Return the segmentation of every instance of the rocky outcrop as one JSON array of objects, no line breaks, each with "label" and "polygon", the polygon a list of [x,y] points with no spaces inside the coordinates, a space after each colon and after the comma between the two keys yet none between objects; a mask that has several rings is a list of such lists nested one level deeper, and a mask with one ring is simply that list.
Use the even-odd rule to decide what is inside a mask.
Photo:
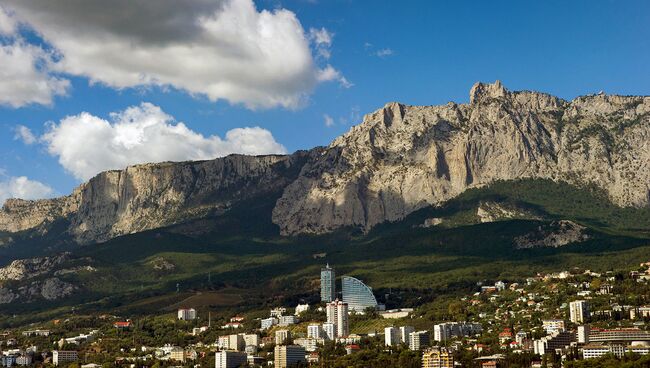
[{"label": "rocky outcrop", "polygon": [[487,201],[489,202],[481,202],[477,208],[476,215],[480,223],[485,223],[515,219],[527,219],[540,220],[541,218],[530,210],[522,209],[512,205],[508,205],[500,203],[493,202]]},{"label": "rocky outcrop", "polygon": [[0,304],[8,304],[14,302],[30,302],[46,300],[51,301],[62,299],[72,295],[79,288],[69,283],[61,280],[55,277],[42,280],[34,281],[26,285],[21,286],[15,289],[4,287],[0,288]]},{"label": "rocky outcrop", "polygon": [[0,281],[8,281],[6,280],[18,281],[35,277],[52,271],[56,267],[70,259],[70,253],[63,253],[56,256],[16,260],[7,266],[0,268]]},{"label": "rocky outcrop", "polygon": [[63,219],[67,222],[66,234],[79,243],[100,242],[114,237],[169,225],[225,211],[238,202],[256,196],[278,192],[295,179],[300,169],[311,155],[317,153],[317,149],[309,152],[300,151],[290,155],[250,156],[234,155],[209,161],[136,165],[122,170],[104,172],[78,187],[71,195],[55,199],[38,201],[8,200],[0,211],[0,231],[13,233],[27,230],[48,231],[48,225]]},{"label": "rocky outcrop", "polygon": [[515,248],[521,249],[551,247],[556,248],[575,243],[583,242],[589,239],[589,235],[585,232],[586,228],[574,222],[565,220],[551,222],[550,224],[539,226],[537,230],[533,232],[514,238]]},{"label": "rocky outcrop", "polygon": [[279,225],[283,234],[322,233],[346,226],[356,227],[366,231],[385,221],[397,221],[416,210],[428,206],[441,204],[470,188],[483,186],[495,181],[528,178],[541,178],[567,182],[578,185],[592,185],[604,190],[614,203],[623,206],[648,206],[650,196],[650,97],[633,97],[598,95],[580,97],[570,102],[546,94],[534,92],[510,92],[497,82],[493,84],[478,83],[470,90],[470,104],[449,103],[443,106],[414,106],[392,103],[365,117],[363,122],[332,142],[318,158],[307,163],[298,178],[285,189],[273,212],[273,221]]}]

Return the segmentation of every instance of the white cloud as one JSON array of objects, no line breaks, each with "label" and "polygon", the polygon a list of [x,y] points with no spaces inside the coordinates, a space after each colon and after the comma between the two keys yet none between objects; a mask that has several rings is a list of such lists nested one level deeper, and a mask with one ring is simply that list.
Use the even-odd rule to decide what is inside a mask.
[{"label": "white cloud", "polygon": [[18,38],[9,44],[0,44],[0,105],[6,105],[16,108],[35,103],[46,105],[52,104],[54,96],[66,94],[70,84],[67,80],[48,74],[47,69],[52,63],[52,55],[41,48],[27,44]]},{"label": "white cloud", "polygon": [[21,125],[19,125],[14,128],[15,133],[14,138],[14,140],[20,140],[24,143],[28,145],[34,144],[37,140],[37,138],[28,127]]},{"label": "white cloud", "polygon": [[[295,108],[303,104],[307,96],[319,82],[333,80],[320,78],[323,72],[314,59],[308,36],[294,13],[284,9],[258,11],[252,0],[161,0],[152,2],[114,0],[109,7],[104,0],[61,0],[54,2],[35,0],[5,0],[20,21],[31,26],[61,54],[61,60],[52,66],[55,71],[89,78],[91,82],[104,84],[117,89],[146,86],[173,87],[195,95],[205,96],[213,101],[221,99],[255,108],[283,107]],[[322,28],[313,41],[317,51],[322,48],[328,51],[332,36]]]},{"label": "white cloud", "polygon": [[327,114],[324,114],[324,122],[326,127],[330,127],[334,126],[335,123],[333,118]]},{"label": "white cloud", "polygon": [[54,194],[54,190],[50,187],[38,181],[31,180],[24,176],[19,177],[11,177],[3,179],[0,179],[0,205],[10,198],[31,199],[38,199],[50,197]]},{"label": "white cloud", "polygon": [[327,65],[326,67],[319,71],[318,76],[318,81],[338,81],[340,86],[344,88],[350,88],[355,85],[350,82],[337,70],[330,65]]},{"label": "white cloud", "polygon": [[175,122],[174,118],[164,112],[158,107],[149,103],[143,103],[110,115],[110,121],[85,112],[64,118],[57,124],[51,124],[42,138],[50,154],[57,157],[61,165],[78,179],[87,180],[101,171],[124,168],[129,165],[150,162],[212,159],[234,153],[257,155],[263,154],[286,153],[286,148],[275,140],[269,131],[259,127],[236,128],[227,132],[224,139],[217,136],[205,136],[193,131],[181,122]]},{"label": "white cloud", "polygon": [[0,6],[0,36],[5,35],[11,35],[15,32],[16,28],[16,23],[14,19],[6,12],[2,6]]},{"label": "white cloud", "polygon": [[333,34],[328,31],[327,29],[323,28],[318,29],[314,28],[310,28],[309,33],[309,37],[316,49],[317,55],[327,60],[331,57],[331,51],[330,49],[332,44]]},{"label": "white cloud", "polygon": [[381,58],[382,58],[393,55],[394,53],[392,49],[388,48],[384,48],[379,50],[374,54],[377,56]]}]

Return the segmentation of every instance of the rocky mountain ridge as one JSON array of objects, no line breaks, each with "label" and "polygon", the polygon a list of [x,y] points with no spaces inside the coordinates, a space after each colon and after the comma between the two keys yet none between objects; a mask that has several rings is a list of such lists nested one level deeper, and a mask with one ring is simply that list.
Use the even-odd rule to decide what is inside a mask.
[{"label": "rocky mountain ridge", "polygon": [[35,230],[45,233],[54,221],[66,221],[66,234],[79,243],[102,242],[117,236],[165,226],[211,214],[218,214],[228,210],[234,203],[256,196],[280,191],[294,179],[306,160],[318,151],[299,151],[291,155],[247,156],[233,155],[208,161],[135,165],[122,170],[103,172],[75,189],[71,195],[54,199],[31,201],[16,199],[8,200],[0,211],[0,231],[12,233],[30,230]]},{"label": "rocky mountain ridge", "polygon": [[528,178],[552,179],[582,186],[588,185],[603,189],[613,202],[621,206],[648,206],[650,197],[650,97],[607,96],[603,94],[580,97],[569,102],[547,94],[532,92],[510,92],[498,82],[492,84],[478,83],[470,90],[470,104],[449,103],[442,106],[410,106],[391,102],[383,108],[365,116],[363,122],[332,142],[318,158],[304,167],[299,178],[286,188],[273,213],[273,221],[279,225],[283,234],[323,233],[345,226],[357,227],[365,231],[384,221],[397,221],[422,207],[439,205],[470,188],[483,186],[495,181]]},{"label": "rocky mountain ridge", "polygon": [[332,142],[328,147],[297,152],[291,155],[254,157],[235,155],[208,161],[136,165],[123,170],[102,173],[79,187],[70,196],[40,201],[8,200],[0,211],[0,232],[13,233],[28,231],[47,233],[55,222],[64,223],[65,233],[79,243],[101,242],[118,236],[224,213],[236,203],[259,196],[282,193],[273,210],[272,220],[284,235],[326,233],[342,227],[355,227],[365,231],[384,221],[398,221],[422,207],[439,205],[468,189],[488,185],[494,181],[528,178],[552,179],[582,186],[594,186],[604,191],[613,202],[621,206],[647,207],[650,202],[650,97],[591,95],[568,101],[543,93],[525,91],[510,92],[498,82],[491,84],[478,83],[471,88],[469,104],[450,103],[440,106],[411,106],[392,102],[365,117],[363,122]]}]

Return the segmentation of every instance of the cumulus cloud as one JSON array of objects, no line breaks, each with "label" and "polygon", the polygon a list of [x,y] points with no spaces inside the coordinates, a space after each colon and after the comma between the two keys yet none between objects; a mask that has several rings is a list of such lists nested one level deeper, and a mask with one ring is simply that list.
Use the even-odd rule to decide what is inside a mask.
[{"label": "cumulus cloud", "polygon": [[35,0],[5,0],[20,22],[29,25],[60,53],[61,57],[51,68],[55,71],[89,78],[91,82],[104,84],[118,89],[147,86],[173,87],[195,95],[205,96],[213,101],[222,99],[251,108],[266,108],[280,106],[287,108],[298,108],[318,82],[336,80],[343,84],[344,77],[323,78],[323,72],[331,76],[332,65],[327,65],[324,70],[314,61],[310,40],[319,54],[321,49],[328,53],[331,35],[323,28],[310,37],[305,31],[294,13],[284,9],[258,11],[252,0],[159,0],[154,2],[139,0],[113,0],[108,7],[104,0],[60,0],[55,2]]},{"label": "cumulus cloud", "polygon": [[49,74],[47,69],[52,63],[52,55],[48,52],[39,47],[27,44],[19,39],[7,44],[0,44],[0,105],[6,105],[16,108],[31,104],[51,105],[55,95],[66,95],[70,85],[70,81]]},{"label": "cumulus cloud", "polygon": [[326,67],[319,71],[317,77],[319,81],[338,81],[339,85],[344,88],[350,88],[355,85],[350,82],[337,70],[330,65],[327,65]]},{"label": "cumulus cloud", "polygon": [[15,135],[14,136],[14,140],[20,140],[24,143],[28,145],[31,145],[37,142],[37,138],[28,127],[21,125],[19,125],[14,128]]},{"label": "cumulus cloud", "polygon": [[0,205],[4,204],[5,201],[10,198],[33,199],[38,199],[50,197],[54,194],[54,190],[50,187],[38,181],[31,180],[24,176],[18,177],[0,178]]},{"label": "cumulus cloud", "polygon": [[176,121],[158,107],[149,103],[143,103],[138,106],[130,107],[123,111],[110,114],[109,121],[86,112],[64,118],[57,124],[51,124],[42,138],[50,154],[58,158],[59,163],[69,172],[80,180],[87,180],[101,171],[124,168],[129,165],[150,162],[175,161],[210,159],[234,153],[257,155],[286,153],[286,148],[276,141],[268,130],[258,127],[237,128],[228,131],[223,139],[217,136],[204,136],[188,128],[184,123]]}]

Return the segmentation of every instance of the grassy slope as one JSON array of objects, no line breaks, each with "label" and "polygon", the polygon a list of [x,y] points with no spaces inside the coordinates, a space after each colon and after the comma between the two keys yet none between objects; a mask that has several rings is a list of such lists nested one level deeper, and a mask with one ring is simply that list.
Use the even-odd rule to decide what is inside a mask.
[{"label": "grassy slope", "polygon": [[[319,268],[327,261],[334,265],[340,274],[346,273],[359,277],[380,291],[384,288],[411,288],[425,291],[429,295],[439,295],[469,290],[480,280],[515,279],[541,271],[558,270],[576,266],[600,270],[626,266],[650,259],[650,243],[647,239],[650,226],[650,210],[622,209],[612,205],[601,194],[547,181],[499,182],[488,188],[469,191],[442,207],[421,210],[398,223],[381,225],[365,236],[347,229],[326,236],[283,238],[276,236],[278,230],[269,220],[275,198],[252,201],[211,222],[214,230],[200,237],[190,237],[165,229],[121,237],[103,244],[84,247],[76,251],[77,255],[92,258],[99,272],[65,276],[85,286],[85,291],[72,299],[47,306],[37,303],[2,308],[6,311],[36,313],[47,308],[57,313],[74,303],[81,309],[117,309],[133,312],[146,312],[160,309],[184,299],[190,290],[241,290],[242,304],[250,308],[260,307],[274,298],[287,300],[314,295]],[[557,249],[513,250],[512,238],[535,229],[542,221],[516,220],[478,224],[474,215],[477,204],[486,200],[504,202],[531,209],[549,219],[573,219],[591,228],[592,239],[586,242]],[[427,217],[451,217],[455,219],[454,227],[415,228]],[[156,257],[163,257],[176,265],[174,272],[155,271],[149,263]],[[313,254],[327,253],[326,259],[314,259]],[[223,309],[232,307],[231,302],[222,304]],[[174,294],[178,283],[182,294]]]}]

